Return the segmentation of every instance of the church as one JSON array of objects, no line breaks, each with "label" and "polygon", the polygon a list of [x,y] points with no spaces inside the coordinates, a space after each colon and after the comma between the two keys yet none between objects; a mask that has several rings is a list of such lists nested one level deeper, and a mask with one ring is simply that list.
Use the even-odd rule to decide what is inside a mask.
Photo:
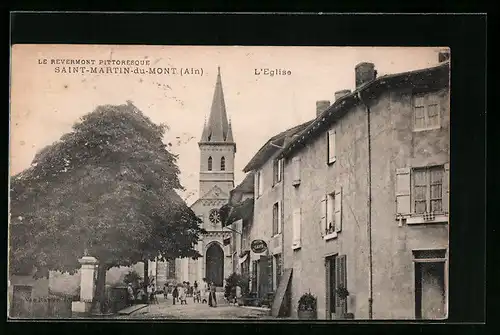
[{"label": "church", "polygon": [[200,155],[199,174],[199,198],[191,205],[192,209],[203,222],[203,227],[207,232],[201,239],[197,246],[199,253],[203,256],[196,260],[188,258],[178,259],[174,262],[159,262],[157,271],[157,282],[160,286],[166,281],[188,281],[192,284],[195,280],[199,283],[205,278],[219,287],[224,286],[224,279],[232,273],[231,231],[223,228],[218,209],[229,201],[230,192],[234,187],[234,164],[236,148],[231,126],[227,115],[219,66],[208,123],[205,122],[200,140],[198,143]]}]

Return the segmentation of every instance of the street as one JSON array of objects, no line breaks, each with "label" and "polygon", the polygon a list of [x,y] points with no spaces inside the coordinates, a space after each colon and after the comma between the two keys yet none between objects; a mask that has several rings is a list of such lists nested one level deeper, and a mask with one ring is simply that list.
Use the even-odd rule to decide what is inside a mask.
[{"label": "street", "polygon": [[273,319],[266,310],[254,309],[230,305],[223,301],[222,293],[217,293],[218,303],[218,307],[209,307],[208,304],[194,303],[192,298],[188,298],[188,305],[182,305],[177,302],[174,306],[170,295],[167,300],[162,296],[158,296],[158,304],[152,304],[129,315],[118,316],[117,319],[202,319],[206,320],[213,319]]}]

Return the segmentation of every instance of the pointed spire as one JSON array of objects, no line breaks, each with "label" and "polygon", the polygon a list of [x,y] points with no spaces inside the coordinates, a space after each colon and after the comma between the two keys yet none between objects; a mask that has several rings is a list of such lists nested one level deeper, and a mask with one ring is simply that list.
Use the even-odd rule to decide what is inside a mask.
[{"label": "pointed spire", "polygon": [[208,133],[207,120],[206,115],[204,121],[202,136],[201,138],[201,142],[208,141]]},{"label": "pointed spire", "polygon": [[225,104],[220,71],[220,67],[218,67],[218,71],[211,109],[209,119],[207,126],[208,133],[206,138],[210,138],[210,141],[215,141],[220,142],[225,141],[228,134],[228,122]]},{"label": "pointed spire", "polygon": [[232,130],[231,120],[229,120],[228,126],[228,130],[226,140],[226,142],[234,142],[234,140]]}]

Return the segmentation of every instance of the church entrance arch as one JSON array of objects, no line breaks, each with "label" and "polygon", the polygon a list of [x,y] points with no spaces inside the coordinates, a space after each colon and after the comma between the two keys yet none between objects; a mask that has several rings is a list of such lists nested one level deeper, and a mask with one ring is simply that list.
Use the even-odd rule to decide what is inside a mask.
[{"label": "church entrance arch", "polygon": [[217,243],[213,243],[207,248],[206,255],[206,273],[205,277],[209,283],[212,282],[217,286],[222,287],[223,285],[224,273],[224,253],[222,247]]}]

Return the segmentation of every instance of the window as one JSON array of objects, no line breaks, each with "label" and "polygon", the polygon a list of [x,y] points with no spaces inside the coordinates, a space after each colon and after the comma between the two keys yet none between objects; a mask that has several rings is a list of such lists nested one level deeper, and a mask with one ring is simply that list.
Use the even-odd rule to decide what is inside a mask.
[{"label": "window", "polygon": [[341,231],[342,223],[342,214],[341,210],[342,202],[341,195],[342,197],[341,188],[331,193],[326,195],[322,201],[322,234],[326,240],[336,237],[337,233]]},{"label": "window", "polygon": [[440,104],[438,98],[435,94],[430,95],[415,95],[413,99],[414,119],[414,130],[422,130],[439,128],[440,124]]},{"label": "window", "polygon": [[282,176],[283,160],[281,159],[279,159],[274,161],[273,168],[274,175],[273,180],[274,184],[281,182]]},{"label": "window", "polygon": [[335,232],[335,214],[334,216],[335,210],[335,195],[336,194],[332,193],[327,196],[327,224],[325,233],[328,234]]},{"label": "window", "polygon": [[274,204],[273,209],[273,235],[275,235],[279,234],[279,219],[280,211],[279,202],[278,202]]},{"label": "window", "polygon": [[293,177],[292,181],[292,185],[296,186],[300,184],[300,157],[294,157],[292,161]]},{"label": "window", "polygon": [[230,245],[231,243],[231,238],[227,238],[223,240],[223,245],[226,246]]},{"label": "window", "polygon": [[220,169],[221,171],[225,171],[225,157],[222,157],[221,160],[220,165]]},{"label": "window", "polygon": [[263,180],[261,171],[257,171],[255,175],[255,186],[257,193],[257,197],[260,197],[263,193]]},{"label": "window", "polygon": [[413,170],[413,206],[415,214],[434,213],[441,213],[443,210],[443,177],[444,171],[443,166],[436,166],[438,167],[418,168]]},{"label": "window", "polygon": [[298,208],[293,211],[293,236],[292,247],[293,249],[297,249],[301,247],[301,210],[302,209]]},{"label": "window", "polygon": [[212,171],[212,158],[211,155],[208,159],[208,171]]},{"label": "window", "polygon": [[403,220],[408,224],[420,224],[433,222],[438,223],[448,222],[449,200],[449,163],[443,165],[412,168],[408,167],[396,169],[396,218],[401,226]]},{"label": "window", "polygon": [[327,163],[330,164],[334,163],[336,159],[336,134],[335,130],[329,130],[327,134],[327,144],[328,158]]}]

